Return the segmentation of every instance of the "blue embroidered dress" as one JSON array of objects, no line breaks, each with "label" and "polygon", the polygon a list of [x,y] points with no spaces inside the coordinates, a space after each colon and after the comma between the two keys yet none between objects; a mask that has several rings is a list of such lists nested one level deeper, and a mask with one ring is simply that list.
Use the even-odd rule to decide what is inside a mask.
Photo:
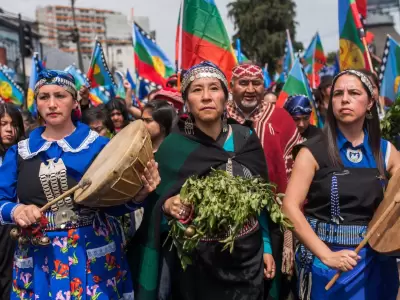
[{"label": "blue embroidered dress", "polygon": [[[380,176],[366,132],[363,143],[355,147],[344,137],[342,133],[338,131],[337,144],[343,167],[333,167],[327,156],[325,140],[319,136],[308,141],[299,147],[305,146],[311,151],[319,166],[313,179],[304,208],[305,215],[309,223],[320,239],[333,251],[338,251],[344,249],[354,249],[363,240],[369,223],[383,198],[383,189],[386,183]],[[399,282],[396,260],[392,257],[388,257],[377,253],[368,246],[364,247],[360,252],[361,259],[353,270],[343,273],[335,284],[329,291],[325,291],[325,286],[336,273],[336,270],[331,269],[325,265],[307,249],[302,245],[296,250],[296,262],[299,272],[299,299],[320,299],[377,300],[381,299],[392,300],[396,299]],[[386,168],[390,153],[390,145],[387,141],[382,139],[381,144],[382,159]]]},{"label": "blue embroidered dress", "polygon": [[[12,299],[55,299],[59,300],[78,299],[134,299],[132,283],[123,250],[124,241],[120,225],[112,215],[117,216],[136,209],[136,204],[107,208],[107,215],[101,209],[90,209],[74,204],[69,197],[50,208],[45,214],[49,221],[44,234],[49,237],[51,243],[46,246],[35,246],[30,242],[17,248],[14,258]],[[101,137],[87,126],[78,122],[75,131],[69,136],[61,140],[53,142],[46,141],[41,136],[45,127],[40,127],[32,132],[29,139],[22,141],[8,150],[0,170],[0,223],[5,224],[13,223],[13,214],[18,202],[22,204],[34,204],[40,207],[75,185],[81,178],[97,155],[107,143],[108,139]],[[76,224],[66,220],[61,226],[58,220],[60,211],[75,212],[77,217]]]}]

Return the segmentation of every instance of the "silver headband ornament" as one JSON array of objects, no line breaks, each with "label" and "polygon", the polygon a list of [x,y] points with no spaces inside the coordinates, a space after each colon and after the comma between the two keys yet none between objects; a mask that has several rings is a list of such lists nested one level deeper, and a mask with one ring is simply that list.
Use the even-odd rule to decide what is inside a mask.
[{"label": "silver headband ornament", "polygon": [[217,69],[212,67],[204,66],[205,67],[200,67],[190,70],[185,74],[184,75],[181,88],[182,94],[184,94],[189,85],[195,80],[197,79],[204,78],[216,78],[222,81],[222,82],[226,88],[227,89],[228,89],[228,85],[227,80],[225,76],[221,71]]},{"label": "silver headband ornament", "polygon": [[367,88],[370,93],[370,95],[373,95],[373,88],[372,84],[370,80],[366,75],[359,71],[350,69],[341,72],[335,77],[333,83],[336,83],[337,79],[341,76],[347,74],[356,75]]},{"label": "silver headband ornament", "polygon": [[63,78],[58,77],[54,77],[51,79],[43,78],[38,81],[35,86],[34,94],[36,99],[36,97],[40,88],[45,85],[56,85],[60,86],[66,90],[68,92],[75,98],[77,97],[77,91],[75,85],[75,84],[70,81]]}]

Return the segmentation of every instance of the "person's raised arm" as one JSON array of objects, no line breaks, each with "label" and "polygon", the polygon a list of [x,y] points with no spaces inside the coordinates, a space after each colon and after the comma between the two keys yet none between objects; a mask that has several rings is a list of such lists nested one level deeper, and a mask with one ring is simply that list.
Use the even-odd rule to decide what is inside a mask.
[{"label": "person's raised arm", "polygon": [[138,108],[133,106],[132,101],[132,88],[130,83],[126,80],[125,79],[123,83],[126,90],[125,103],[127,108],[129,112],[135,119],[139,119],[141,116],[141,110]]}]

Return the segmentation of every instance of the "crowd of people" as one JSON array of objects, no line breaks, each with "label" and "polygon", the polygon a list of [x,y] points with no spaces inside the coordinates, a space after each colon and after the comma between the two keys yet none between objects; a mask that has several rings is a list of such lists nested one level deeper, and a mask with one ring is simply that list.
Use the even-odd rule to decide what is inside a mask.
[{"label": "crowd of people", "polygon": [[[41,72],[34,92],[38,115],[37,119],[8,103],[0,104],[0,283],[1,299],[160,299],[164,300],[221,299],[396,299],[399,281],[396,259],[379,254],[367,246],[359,253],[354,252],[383,197],[383,191],[389,179],[400,167],[400,154],[391,143],[381,138],[379,122],[382,111],[378,95],[379,84],[375,74],[362,70],[345,70],[334,77],[326,75],[315,92],[319,113],[325,124],[323,129],[310,125],[312,110],[311,100],[305,95],[290,95],[283,108],[276,107],[277,94],[264,86],[263,69],[252,63],[239,64],[232,71],[232,80],[228,82],[226,75],[212,62],[202,62],[183,73],[181,83],[175,75],[169,79],[166,87],[150,94],[146,103],[139,108],[132,105],[132,90],[126,81],[126,99],[115,98],[103,105],[91,107],[87,87],[76,90],[73,76],[63,71],[47,70]],[[294,225],[294,230],[282,232],[265,210],[256,218],[250,218],[236,240],[233,252],[221,251],[224,232],[218,237],[201,240],[193,256],[193,263],[183,270],[176,250],[168,239],[169,229],[168,220],[175,219],[185,221],[191,216],[193,207],[183,204],[179,195],[182,186],[191,175],[207,176],[212,169],[225,170],[233,175],[247,178],[260,177],[276,185],[276,193],[283,193],[282,210]],[[40,208],[79,182],[90,165],[108,142],[131,122],[142,119],[150,135],[155,157],[141,174],[144,188],[127,204],[107,208],[86,208],[67,197],[42,213]],[[42,236],[35,238],[20,237],[14,242],[10,237],[10,230],[15,226],[25,229],[42,230]],[[325,286],[338,269],[344,273],[331,291],[325,291]],[[71,211],[75,217],[61,224],[55,220],[59,211]]]}]

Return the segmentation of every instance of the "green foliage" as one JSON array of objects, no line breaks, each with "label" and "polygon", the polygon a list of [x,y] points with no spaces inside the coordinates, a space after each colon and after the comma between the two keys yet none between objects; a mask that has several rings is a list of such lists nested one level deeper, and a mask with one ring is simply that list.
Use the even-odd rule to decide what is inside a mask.
[{"label": "green foliage", "polygon": [[330,51],[327,55],[327,64],[329,65],[333,65],[335,62],[337,54],[337,52],[333,51],[331,53]]},{"label": "green foliage", "polygon": [[258,63],[263,64],[268,63],[270,72],[274,74],[277,61],[277,59],[282,57],[284,53],[286,34],[286,29],[290,30],[292,40],[295,51],[304,49],[303,45],[295,41],[294,37],[296,32],[295,27],[297,23],[294,21],[296,14],[295,10],[296,6],[293,0],[237,0],[228,4],[228,15],[233,21],[237,32],[233,39],[241,38],[241,43],[242,51],[247,54],[249,59]]},{"label": "green foliage", "polygon": [[252,218],[256,218],[260,214],[262,209],[266,209],[268,211],[272,221],[281,225],[285,228],[292,227],[289,221],[282,213],[279,205],[276,200],[275,190],[275,186],[264,182],[259,178],[248,179],[236,176],[236,177],[229,175],[226,171],[213,170],[210,175],[203,178],[192,177],[188,179],[182,187],[180,194],[181,201],[186,205],[193,207],[194,213],[190,224],[183,224],[177,220],[170,221],[171,228],[170,235],[177,250],[183,269],[192,262],[190,256],[202,238],[216,238],[224,245],[222,251],[229,249],[231,253],[234,248],[235,240],[243,226]]},{"label": "green foliage", "polygon": [[388,140],[392,143],[396,145],[395,137],[399,135],[400,135],[400,97],[399,95],[396,101],[390,108],[386,113],[384,118],[381,122],[381,126],[382,134],[383,138],[384,138]]}]

